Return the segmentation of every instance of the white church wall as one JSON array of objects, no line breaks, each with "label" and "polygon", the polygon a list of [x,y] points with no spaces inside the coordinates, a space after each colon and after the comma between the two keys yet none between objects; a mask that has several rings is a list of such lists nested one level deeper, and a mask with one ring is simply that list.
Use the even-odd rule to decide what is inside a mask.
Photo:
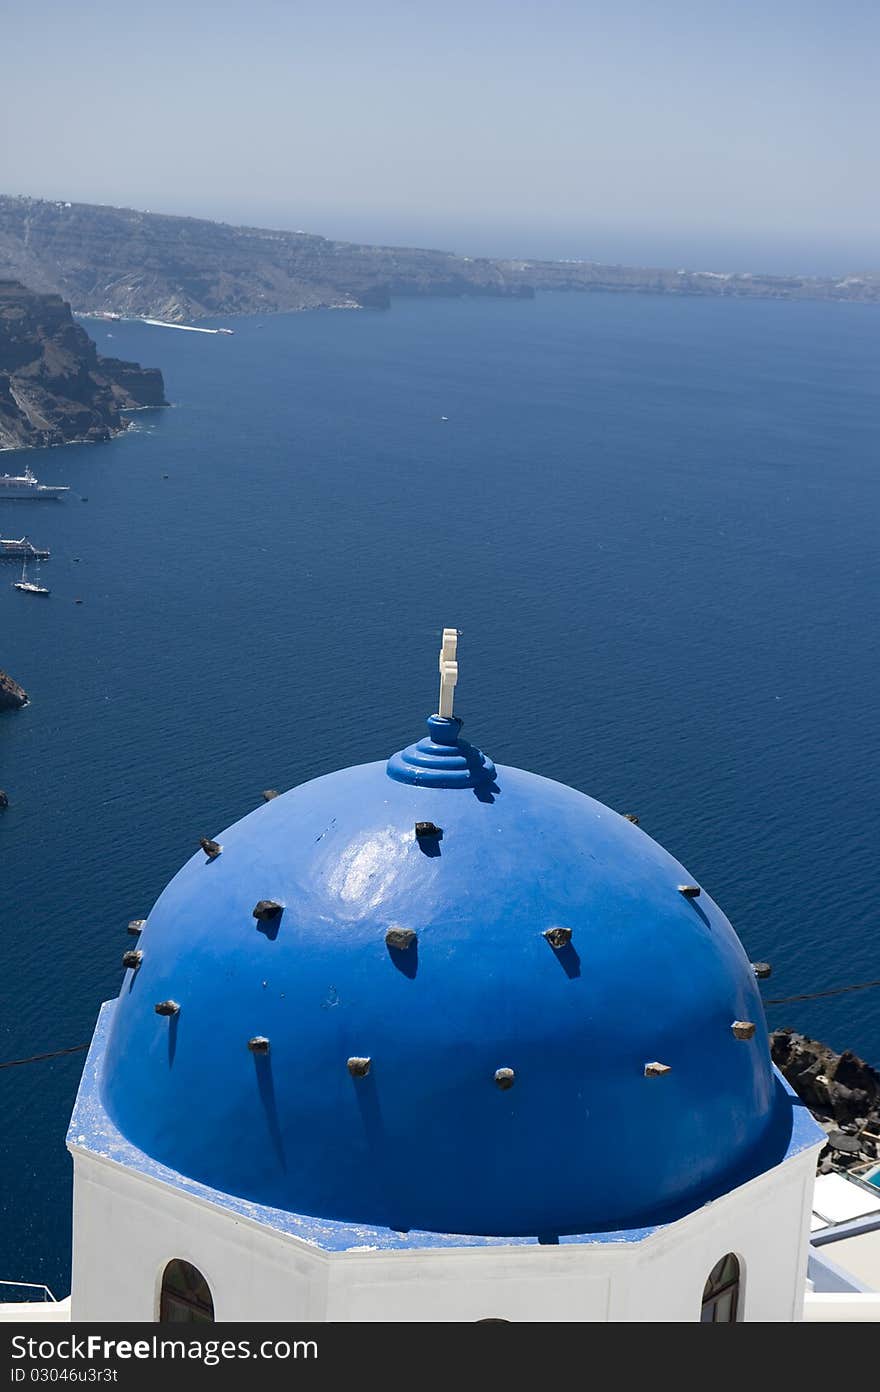
[{"label": "white church wall", "polygon": [[350,1254],[331,1268],[327,1318],[339,1321],[467,1321],[485,1318],[538,1321],[692,1322],[699,1320],[704,1285],[715,1264],[730,1251],[738,1257],[742,1270],[740,1319],[788,1322],[802,1319],[815,1153],[813,1148],[638,1243],[604,1243],[471,1249],[436,1252]]},{"label": "white church wall", "polygon": [[699,1318],[705,1280],[719,1259],[732,1252],[740,1262],[741,1276],[739,1319],[751,1322],[788,1322],[801,1320],[808,1254],[809,1224],[817,1147],[789,1159],[782,1165],[702,1207],[648,1241],[627,1282],[615,1285],[613,1306],[609,1318],[616,1321],[688,1322]]},{"label": "white church wall", "polygon": [[628,1269],[630,1248],[573,1245],[563,1246],[490,1247],[420,1252],[349,1254],[331,1270],[328,1318],[333,1321],[474,1322],[483,1319],[542,1322],[607,1321],[611,1289],[616,1276]]},{"label": "white church wall", "polygon": [[161,1277],[167,1263],[174,1258],[187,1260],[200,1270],[210,1286],[217,1321],[325,1320],[327,1257],[319,1251],[145,1176],[74,1151],[74,1231],[72,1293],[72,1319],[77,1320],[154,1322],[157,1318]]},{"label": "white church wall", "polygon": [[802,1318],[815,1155],[814,1147],[638,1243],[562,1244],[326,1253],[140,1173],[75,1150],[73,1319],[156,1321],[161,1273],[172,1258],[188,1260],[203,1273],[212,1292],[217,1320],[470,1321],[484,1319],[605,1322],[698,1321],[703,1287],[715,1263],[729,1251],[740,1259],[743,1275],[740,1317],[750,1321],[790,1321]]}]

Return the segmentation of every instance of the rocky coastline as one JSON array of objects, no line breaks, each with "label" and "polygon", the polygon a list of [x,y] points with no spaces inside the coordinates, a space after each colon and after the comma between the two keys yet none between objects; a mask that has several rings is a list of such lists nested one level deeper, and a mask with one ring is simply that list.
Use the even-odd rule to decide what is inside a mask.
[{"label": "rocky coastline", "polygon": [[0,710],[20,709],[28,703],[28,697],[26,691],[6,673],[0,670]]},{"label": "rocky coastline", "polygon": [[13,276],[36,289],[64,295],[79,313],[113,313],[133,317],[152,317],[175,323],[193,323],[204,317],[284,312],[323,308],[388,308],[397,296],[530,298],[542,291],[645,293],[730,298],[824,299],[880,303],[880,275],[868,272],[839,278],[790,276],[613,265],[581,260],[560,262],[472,257],[433,249],[360,245],[308,233],[248,227],[107,206],[0,195],[0,275]]},{"label": "rocky coastline", "polygon": [[0,450],[108,440],[129,427],[124,411],[167,404],[160,370],[98,355],[95,344],[72,317],[70,305],[55,293],[38,293],[13,280],[0,280]]},{"label": "rocky coastline", "polygon": [[834,1168],[852,1169],[880,1158],[880,1072],[849,1050],[837,1053],[828,1046],[790,1028],[774,1030],[770,1037],[772,1059],[792,1088],[828,1132],[829,1140],[819,1159],[820,1173]]}]

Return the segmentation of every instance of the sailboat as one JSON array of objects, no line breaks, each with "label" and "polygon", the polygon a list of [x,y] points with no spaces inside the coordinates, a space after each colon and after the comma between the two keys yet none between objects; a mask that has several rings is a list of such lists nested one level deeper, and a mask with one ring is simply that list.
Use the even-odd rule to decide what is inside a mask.
[{"label": "sailboat", "polygon": [[50,589],[27,579],[27,556],[23,560],[21,580],[13,583],[13,587],[23,592],[32,594],[45,595],[50,595]]}]

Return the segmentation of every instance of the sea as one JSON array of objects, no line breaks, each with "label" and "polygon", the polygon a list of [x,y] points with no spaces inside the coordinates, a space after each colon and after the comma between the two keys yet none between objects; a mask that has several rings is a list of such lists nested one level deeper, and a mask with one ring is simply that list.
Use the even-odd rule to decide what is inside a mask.
[{"label": "sea", "polygon": [[[109,443],[3,455],[0,470],[31,466],[43,482],[69,485],[65,501],[0,505],[0,532],[50,548],[46,599],[14,591],[15,563],[0,566],[0,664],[30,692],[27,708],[0,716],[0,782],[11,804],[0,816],[0,1064],[88,1041],[100,1003],[118,994],[129,919],[141,917],[196,846],[260,804],[264,788],[285,789],[326,771],[385,756],[419,737],[436,702],[438,641],[444,625],[460,629],[457,704],[468,736],[494,758],[570,783],[639,820],[723,906],[751,956],[774,966],[763,988],[771,1027],[789,1025],[880,1064],[880,989],[818,995],[880,977],[877,885],[880,310],[872,305],[562,293],[524,300],[397,300],[389,312],[322,312],[234,319],[234,336],[185,333],[136,323],[83,321],[102,353],[162,367],[170,408],[136,413],[131,431]],[[71,1165],[63,1142],[84,1056],[79,1053],[0,1069],[0,1278],[69,1290]]]}]

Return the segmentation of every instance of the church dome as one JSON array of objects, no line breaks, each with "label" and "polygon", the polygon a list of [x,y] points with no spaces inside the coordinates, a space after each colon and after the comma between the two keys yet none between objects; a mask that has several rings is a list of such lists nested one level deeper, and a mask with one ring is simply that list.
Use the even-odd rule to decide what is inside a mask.
[{"label": "church dome", "polygon": [[208,843],[177,873],[150,913],[116,1005],[101,1081],[104,1104],[124,1136],[154,1159],[224,1194],[314,1217],[401,1230],[536,1237],[635,1228],[673,1217],[774,1162],[781,1106],[754,972],[727,918],[675,860],[631,821],[572,788],[532,773],[495,765],[462,739],[448,690],[424,740],[390,759],[331,773],[273,799]]}]

